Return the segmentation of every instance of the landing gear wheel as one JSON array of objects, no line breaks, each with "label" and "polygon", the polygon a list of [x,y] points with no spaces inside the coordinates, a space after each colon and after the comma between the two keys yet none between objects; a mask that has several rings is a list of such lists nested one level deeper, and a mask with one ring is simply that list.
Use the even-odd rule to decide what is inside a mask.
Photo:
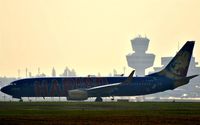
[{"label": "landing gear wheel", "polygon": [[111,100],[114,101],[114,96],[113,97],[112,95]]},{"label": "landing gear wheel", "polygon": [[103,102],[103,99],[100,97],[96,97],[95,102]]},{"label": "landing gear wheel", "polygon": [[23,99],[20,98],[19,102],[23,102]]}]

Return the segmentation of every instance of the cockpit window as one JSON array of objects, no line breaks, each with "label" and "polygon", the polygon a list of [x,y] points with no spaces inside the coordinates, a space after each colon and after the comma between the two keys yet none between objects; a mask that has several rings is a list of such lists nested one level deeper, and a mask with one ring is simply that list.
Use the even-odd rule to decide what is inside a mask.
[{"label": "cockpit window", "polygon": [[10,84],[12,85],[16,85],[16,83],[14,82],[12,83]]}]

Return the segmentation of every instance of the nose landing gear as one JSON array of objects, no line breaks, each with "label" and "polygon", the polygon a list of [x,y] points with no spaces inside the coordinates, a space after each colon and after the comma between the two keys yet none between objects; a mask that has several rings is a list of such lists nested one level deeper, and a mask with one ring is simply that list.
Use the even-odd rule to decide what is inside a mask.
[{"label": "nose landing gear", "polygon": [[103,102],[103,101],[102,97],[96,97],[95,102]]},{"label": "nose landing gear", "polygon": [[23,102],[23,100],[24,99],[20,98],[19,102]]}]

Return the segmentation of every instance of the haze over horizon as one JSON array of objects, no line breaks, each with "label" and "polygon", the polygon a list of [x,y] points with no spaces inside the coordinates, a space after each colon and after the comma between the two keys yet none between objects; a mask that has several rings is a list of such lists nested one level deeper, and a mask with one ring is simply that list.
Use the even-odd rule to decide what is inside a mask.
[{"label": "haze over horizon", "polygon": [[99,1],[91,0],[58,0],[8,0],[0,0],[0,76],[17,76],[17,70],[21,69],[21,75],[24,76],[26,68],[36,75],[39,66],[42,73],[50,75],[52,68],[55,67],[57,75],[61,74],[66,66],[75,69],[79,76],[101,73],[103,75],[107,75],[115,69],[122,74],[124,65],[127,68],[126,75],[130,73],[131,68],[128,68],[125,55],[132,53],[130,40],[140,35],[149,37],[150,41],[148,52],[156,54],[154,66],[160,66],[160,56],[174,56],[178,49],[178,41],[180,49],[188,40],[195,40],[196,42],[193,54],[196,59],[200,64],[200,7],[200,0],[194,0],[190,1],[186,0],[170,0],[166,1],[154,0],[149,1],[143,0],[129,0],[125,1],[117,0],[103,0]]}]

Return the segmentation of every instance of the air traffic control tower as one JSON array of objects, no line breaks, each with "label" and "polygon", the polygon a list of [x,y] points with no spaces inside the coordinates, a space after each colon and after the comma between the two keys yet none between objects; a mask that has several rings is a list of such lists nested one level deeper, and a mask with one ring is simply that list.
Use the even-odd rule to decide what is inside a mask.
[{"label": "air traffic control tower", "polygon": [[136,76],[144,76],[145,74],[145,69],[152,67],[154,62],[155,56],[155,55],[150,53],[146,53],[146,52],[148,48],[149,42],[150,40],[148,38],[139,36],[140,37],[137,37],[131,40],[132,47],[133,51],[136,51],[133,53],[129,54],[126,56],[128,64],[128,66],[135,69],[136,71]]}]

